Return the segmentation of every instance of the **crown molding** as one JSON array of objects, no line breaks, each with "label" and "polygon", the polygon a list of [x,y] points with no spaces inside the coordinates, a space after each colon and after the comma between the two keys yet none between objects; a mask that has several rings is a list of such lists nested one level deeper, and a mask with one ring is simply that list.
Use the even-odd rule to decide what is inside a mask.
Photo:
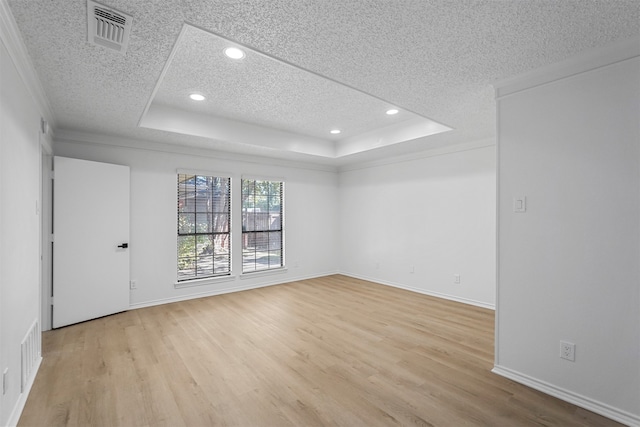
[{"label": "crown molding", "polygon": [[338,172],[344,172],[379,167],[392,164],[413,161],[425,158],[440,156],[489,147],[493,147],[497,144],[495,138],[487,138],[476,140],[453,144],[437,148],[432,148],[418,152],[389,157],[383,159],[340,166]]},{"label": "crown molding", "polygon": [[6,0],[0,0],[0,37],[10,56],[18,72],[37,105],[39,106],[40,113],[52,129],[55,129],[55,121],[52,109],[43,87],[34,67],[16,22]]},{"label": "crown molding", "polygon": [[590,50],[560,62],[548,65],[526,73],[499,81],[494,83],[496,99],[524,90],[559,80],[568,77],[640,56],[640,37],[636,36],[613,43],[606,46]]},{"label": "crown molding", "polygon": [[278,166],[337,173],[362,169],[373,168],[390,164],[399,163],[425,158],[438,156],[495,146],[495,138],[490,138],[449,145],[444,147],[428,149],[420,152],[394,156],[379,160],[340,166],[336,166],[329,164],[321,164],[296,160],[275,158],[264,156],[228,152],[203,148],[156,142],[139,139],[133,139],[80,131],[59,129],[55,132],[54,144],[58,142],[99,146],[105,146],[126,149],[138,150],[221,159]]},{"label": "crown molding", "polygon": [[63,142],[88,145],[113,147],[125,149],[149,151],[182,155],[213,158],[234,161],[263,164],[301,169],[337,173],[337,166],[289,159],[281,159],[273,157],[219,151],[205,148],[159,142],[155,142],[139,139],[133,139],[79,131],[59,129],[55,133],[54,143]]}]

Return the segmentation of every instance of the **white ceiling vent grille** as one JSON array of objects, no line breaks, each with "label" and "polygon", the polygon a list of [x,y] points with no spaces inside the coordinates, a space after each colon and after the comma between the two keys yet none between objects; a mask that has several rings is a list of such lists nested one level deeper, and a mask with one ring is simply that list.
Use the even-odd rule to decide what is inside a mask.
[{"label": "white ceiling vent grille", "polygon": [[128,15],[95,2],[91,0],[87,0],[88,41],[93,44],[113,49],[123,54],[126,52],[128,46],[130,33],[132,22],[132,17]]}]

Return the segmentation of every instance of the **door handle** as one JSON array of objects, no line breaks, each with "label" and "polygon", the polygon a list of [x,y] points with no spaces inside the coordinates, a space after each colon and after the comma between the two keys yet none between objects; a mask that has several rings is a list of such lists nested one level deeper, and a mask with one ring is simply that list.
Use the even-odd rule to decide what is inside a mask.
[{"label": "door handle", "polygon": [[117,246],[118,248],[122,248],[124,249],[128,248],[128,243],[122,243],[122,244]]}]

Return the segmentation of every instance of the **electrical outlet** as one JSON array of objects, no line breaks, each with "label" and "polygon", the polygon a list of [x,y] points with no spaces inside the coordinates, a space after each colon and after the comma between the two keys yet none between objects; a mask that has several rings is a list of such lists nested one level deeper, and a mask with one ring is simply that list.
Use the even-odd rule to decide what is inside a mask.
[{"label": "electrical outlet", "polygon": [[130,289],[135,290],[133,289],[137,289],[137,280],[130,280]]},{"label": "electrical outlet", "polygon": [[461,282],[460,274],[454,274],[454,283],[456,284],[460,284]]},{"label": "electrical outlet", "polygon": [[413,274],[414,272],[415,274],[415,266],[413,265],[411,265],[409,271],[409,273]]},{"label": "electrical outlet", "polygon": [[560,344],[560,357],[567,360],[571,361],[575,361],[575,344],[568,342],[561,341]]}]

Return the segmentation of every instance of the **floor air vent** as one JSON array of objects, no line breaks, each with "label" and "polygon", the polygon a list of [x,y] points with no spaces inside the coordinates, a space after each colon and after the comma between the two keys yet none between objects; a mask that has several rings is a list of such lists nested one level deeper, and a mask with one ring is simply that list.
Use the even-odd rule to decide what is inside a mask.
[{"label": "floor air vent", "polygon": [[128,15],[93,1],[87,0],[88,41],[93,44],[109,48],[124,54],[127,50],[132,22],[132,17]]},{"label": "floor air vent", "polygon": [[39,324],[37,320],[35,320],[21,344],[21,392],[25,392],[27,388],[27,384],[31,381],[36,372],[37,367],[40,362],[41,356],[41,336]]}]

